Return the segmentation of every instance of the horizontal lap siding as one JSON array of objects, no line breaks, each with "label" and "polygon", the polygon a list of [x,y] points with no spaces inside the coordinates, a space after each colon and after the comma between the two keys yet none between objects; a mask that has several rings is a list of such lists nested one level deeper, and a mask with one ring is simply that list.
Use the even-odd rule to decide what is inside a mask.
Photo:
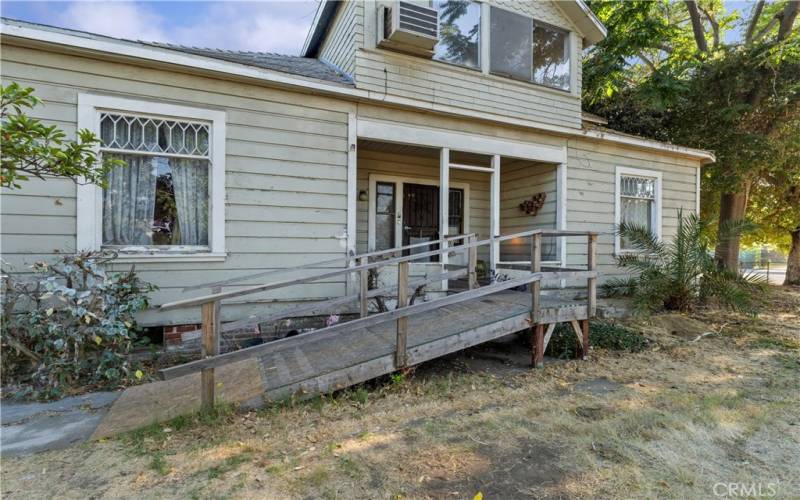
[{"label": "horizontal lap siding", "polygon": [[[432,105],[445,106],[491,115],[531,120],[554,125],[579,128],[581,111],[579,93],[574,94],[551,89],[528,82],[516,81],[509,78],[483,74],[480,70],[471,69],[378,48],[357,51],[355,61],[355,78],[357,87],[380,95],[387,94],[428,103]],[[539,21],[573,31],[574,27],[554,2],[511,1],[491,0],[491,4],[531,17]],[[577,81],[581,81],[580,64],[576,64],[578,70]],[[580,55],[580,46],[575,49]]]},{"label": "horizontal lap siding", "polygon": [[[138,273],[161,288],[152,296],[155,304],[208,292],[203,290],[182,294],[183,287],[225,278],[344,257],[347,201],[347,115],[355,107],[342,101],[208,78],[7,46],[3,50],[3,85],[13,81],[33,87],[45,103],[31,114],[64,129],[72,139],[76,129],[78,92],[96,92],[225,110],[227,115],[226,160],[226,249],[230,254],[224,262],[136,263]],[[0,208],[2,215],[2,257],[21,271],[36,260],[57,258],[56,253],[76,251],[76,189],[74,183],[60,179],[28,181],[20,191],[4,191]],[[303,285],[236,299],[232,303],[252,302],[223,308],[226,319],[280,299],[293,301],[340,295],[346,290],[343,277],[316,284]],[[194,322],[198,317],[198,310],[180,310],[165,315],[149,311],[141,317],[145,324]],[[115,268],[124,269],[130,265],[117,264]]]},{"label": "horizontal lap siding", "polygon": [[[556,177],[556,166],[530,163],[517,163],[501,167],[501,195],[500,226],[501,234],[510,234],[535,229],[555,229],[557,200]],[[501,242],[501,261],[530,261],[530,238],[525,238],[520,241]],[[542,192],[546,193],[545,205],[534,215],[529,215],[522,211],[519,206],[523,201],[531,199],[535,195]],[[543,252],[547,251],[552,242],[545,239]]]},{"label": "horizontal lap siding", "polygon": [[[696,161],[623,147],[583,140],[571,140],[568,147],[568,230],[588,230],[600,232],[597,248],[598,256],[598,265],[604,279],[610,276],[622,274],[615,264],[614,251],[615,172],[617,166],[662,172],[662,234],[665,239],[672,238],[676,232],[678,217],[678,210],[683,209],[685,215],[696,211],[696,176],[698,165]],[[569,238],[568,253],[568,265],[581,266],[586,264],[587,247],[585,238]]]},{"label": "horizontal lap siding", "polygon": [[363,45],[363,20],[364,4],[359,1],[349,1],[342,4],[322,46],[319,54],[320,58],[334,65],[345,73],[352,76],[355,70],[355,58],[356,50]]},{"label": "horizontal lap siding", "polygon": [[468,110],[537,121],[545,123],[570,127],[578,127],[580,123],[580,99],[570,94],[547,90],[535,85],[483,74],[479,71],[460,68],[447,64],[381,50],[371,51],[361,50],[356,55],[356,86],[378,94],[389,94],[439,105],[447,105]]}]

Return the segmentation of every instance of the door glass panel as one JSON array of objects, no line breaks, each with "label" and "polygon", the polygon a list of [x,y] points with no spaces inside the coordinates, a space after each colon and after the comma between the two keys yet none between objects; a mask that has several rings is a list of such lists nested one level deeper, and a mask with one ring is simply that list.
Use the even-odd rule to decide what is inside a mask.
[{"label": "door glass panel", "polygon": [[395,229],[396,197],[395,198],[396,187],[394,183],[376,183],[376,208],[375,239],[375,250],[383,250],[390,249],[395,247]]}]

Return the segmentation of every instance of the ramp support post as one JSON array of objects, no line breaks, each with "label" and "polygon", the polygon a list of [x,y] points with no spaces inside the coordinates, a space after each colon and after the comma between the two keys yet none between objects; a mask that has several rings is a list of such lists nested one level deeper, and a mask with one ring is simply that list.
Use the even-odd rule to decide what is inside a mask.
[{"label": "ramp support post", "polygon": [[[360,313],[360,317],[363,318],[368,316],[368,304],[369,270],[363,268],[359,273],[360,286],[359,290]],[[368,257],[361,257],[359,264],[363,266],[367,265],[369,261]]]},{"label": "ramp support post", "polygon": [[[395,366],[397,369],[405,367],[407,363],[407,340],[408,316],[396,318],[396,347]],[[408,291],[409,261],[398,262],[398,278],[397,309],[408,307]]]},{"label": "ramp support post", "polygon": [[[219,329],[220,331],[220,300],[202,304],[202,329],[201,358],[213,357],[219,354],[220,348]],[[201,410],[208,410],[212,409],[215,403],[215,384],[214,367],[201,369]],[[221,289],[215,286],[212,293],[219,293]]]},{"label": "ramp support post", "polygon": [[[477,271],[476,272],[477,262],[477,246],[473,246],[468,249],[468,286],[470,290],[478,288]],[[477,239],[475,235],[468,237],[466,241],[469,244],[475,243]]]}]

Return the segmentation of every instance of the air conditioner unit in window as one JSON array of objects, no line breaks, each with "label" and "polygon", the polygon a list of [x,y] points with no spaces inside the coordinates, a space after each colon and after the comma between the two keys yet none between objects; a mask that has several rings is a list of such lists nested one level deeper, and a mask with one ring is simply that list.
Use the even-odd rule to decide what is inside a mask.
[{"label": "air conditioner unit in window", "polygon": [[378,29],[379,36],[378,45],[385,48],[432,57],[435,46],[438,40],[438,14],[436,10],[425,6],[418,2],[396,0],[390,6],[378,9]]}]

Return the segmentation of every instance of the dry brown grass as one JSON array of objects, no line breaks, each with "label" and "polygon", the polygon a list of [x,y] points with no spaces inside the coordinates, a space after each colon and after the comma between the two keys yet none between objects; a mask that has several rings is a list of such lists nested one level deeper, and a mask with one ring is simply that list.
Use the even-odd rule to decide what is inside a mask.
[{"label": "dry brown grass", "polygon": [[[756,319],[718,313],[699,313],[692,319],[670,316],[632,323],[654,341],[652,348],[637,354],[594,351],[589,362],[553,362],[538,371],[488,360],[479,352],[427,365],[404,378],[349,393],[244,415],[224,416],[211,426],[180,422],[166,433],[163,426],[123,438],[23,458],[3,460],[2,491],[4,498],[165,497],[318,498],[470,498],[480,490],[486,498],[542,497],[547,498],[629,498],[634,497],[713,498],[714,483],[777,483],[777,497],[800,497],[796,475],[800,465],[800,291],[780,291],[772,302],[772,310]],[[692,341],[706,331],[719,332]]]}]

